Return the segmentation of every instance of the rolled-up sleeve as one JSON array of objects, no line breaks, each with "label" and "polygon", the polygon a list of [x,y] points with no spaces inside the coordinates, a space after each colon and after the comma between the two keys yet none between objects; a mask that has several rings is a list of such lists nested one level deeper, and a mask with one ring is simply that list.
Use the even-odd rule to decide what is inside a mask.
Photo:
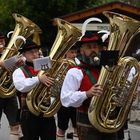
[{"label": "rolled-up sleeve", "polygon": [[83,101],[87,99],[86,92],[87,91],[81,91],[79,90],[81,83],[81,82],[83,78],[83,74],[81,70],[76,68],[71,68],[73,69],[70,69],[67,73],[62,86],[61,93],[61,101],[63,106],[67,107],[71,106],[76,107],[78,107],[82,105]]},{"label": "rolled-up sleeve", "polygon": [[13,82],[14,84],[16,89],[21,92],[28,92],[34,88],[39,82],[39,80],[38,76],[37,76],[30,78],[26,78],[23,73],[21,69],[20,68],[16,69],[13,73],[12,78],[13,78]]}]

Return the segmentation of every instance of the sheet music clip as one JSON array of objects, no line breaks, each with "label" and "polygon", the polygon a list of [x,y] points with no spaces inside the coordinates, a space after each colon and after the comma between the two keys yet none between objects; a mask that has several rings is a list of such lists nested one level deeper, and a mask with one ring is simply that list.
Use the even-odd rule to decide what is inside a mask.
[{"label": "sheet music clip", "polygon": [[106,51],[101,51],[101,54],[100,63],[102,66],[106,66],[106,65],[110,67],[116,65],[117,65],[117,64],[119,57],[119,51],[115,50],[116,51],[108,50]]},{"label": "sheet music clip", "polygon": [[43,57],[36,59],[33,60],[34,68],[34,69],[38,71],[39,70],[47,70],[51,68],[51,61],[49,56],[45,57]]}]

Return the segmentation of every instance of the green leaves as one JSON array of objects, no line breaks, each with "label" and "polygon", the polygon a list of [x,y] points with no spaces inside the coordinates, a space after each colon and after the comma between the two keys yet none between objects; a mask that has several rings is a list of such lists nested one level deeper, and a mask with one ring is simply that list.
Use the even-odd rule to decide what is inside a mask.
[{"label": "green leaves", "polygon": [[[52,19],[56,17],[60,17],[64,15],[71,14],[69,13],[77,12],[81,10],[86,10],[84,9],[96,7],[100,5],[109,3],[110,2],[117,1],[115,0],[70,0],[0,0],[0,31],[2,31],[7,34],[9,31],[14,29],[15,27],[15,22],[12,16],[12,13],[18,13],[28,18],[37,24],[42,28],[43,32],[42,38],[41,38],[45,45],[46,43],[48,47],[51,47],[53,41],[51,37],[52,35],[53,29],[54,28],[49,26],[51,19]],[[123,1],[127,3],[129,2],[129,3],[133,5],[140,6],[140,4],[139,0],[120,0],[121,2]]]}]

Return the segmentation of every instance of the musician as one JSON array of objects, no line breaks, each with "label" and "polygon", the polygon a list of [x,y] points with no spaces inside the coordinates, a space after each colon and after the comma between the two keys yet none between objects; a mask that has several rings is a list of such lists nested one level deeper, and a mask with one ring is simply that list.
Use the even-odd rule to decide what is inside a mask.
[{"label": "musician", "polygon": [[19,51],[21,52],[26,59],[25,64],[24,66],[19,68],[14,71],[13,76],[13,81],[15,86],[17,90],[21,92],[21,125],[24,137],[24,140],[39,140],[40,137],[40,140],[56,140],[56,126],[55,122],[54,117],[51,117],[45,118],[40,115],[41,116],[37,116],[33,114],[30,112],[26,103],[26,97],[29,91],[30,91],[37,85],[41,82],[45,85],[43,86],[48,86],[48,87],[52,85],[54,80],[53,78],[49,77],[44,74],[40,76],[38,75],[38,71],[35,71],[33,65],[33,60],[38,58],[40,57],[40,53],[39,51],[40,47],[29,39],[27,41],[26,39],[26,44],[23,45]]},{"label": "musician", "polygon": [[[68,128],[69,124],[69,120],[71,120],[74,131],[74,133],[69,133],[68,135],[69,139],[71,137],[72,139],[73,135],[75,137],[77,137],[76,119],[76,108],[72,107],[67,107],[61,106],[61,107],[57,113],[57,118],[58,126],[57,137],[65,137],[65,133]],[[65,58],[67,59],[71,59],[75,61],[77,54],[77,46],[75,45],[66,53]]]},{"label": "musician", "polygon": [[101,96],[103,92],[101,86],[96,83],[98,79],[100,71],[100,68],[94,60],[92,58],[99,55],[99,49],[100,51],[99,43],[102,39],[97,35],[99,34],[86,33],[83,37],[79,43],[80,50],[80,54],[79,59],[81,62],[80,66],[76,66],[75,68],[72,68],[68,71],[64,80],[61,92],[61,101],[63,106],[68,107],[70,106],[77,107],[77,127],[79,140],[116,140],[116,133],[102,133],[93,127],[89,121],[87,111],[88,113],[88,109],[90,101],[93,96]]},{"label": "musician", "polygon": [[[18,105],[17,98],[16,94],[11,97],[5,98],[1,98],[0,96],[0,119],[2,118],[2,114],[3,112],[6,116],[8,120],[10,127],[10,138],[8,139],[13,140],[19,140],[20,135],[19,130],[19,120],[17,120],[18,110]],[[6,43],[6,39],[4,35],[1,32],[0,35],[0,54],[1,56],[4,51]],[[0,66],[3,67],[4,67],[4,63],[1,59],[0,61]]]}]

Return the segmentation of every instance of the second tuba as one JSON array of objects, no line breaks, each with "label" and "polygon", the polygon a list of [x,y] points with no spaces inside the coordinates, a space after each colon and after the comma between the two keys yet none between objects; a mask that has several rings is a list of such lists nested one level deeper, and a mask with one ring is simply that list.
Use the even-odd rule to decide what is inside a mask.
[{"label": "second tuba", "polygon": [[[131,42],[135,39],[136,35],[138,35],[139,34],[140,22],[124,15],[119,14],[112,12],[107,11],[103,13],[108,17],[108,18],[110,22],[110,36],[109,41],[108,50],[112,51],[115,50],[119,51],[119,59],[117,65],[115,65],[111,67],[102,67],[99,78],[97,83],[98,83],[102,86],[103,90],[103,94],[99,97],[92,97],[92,99],[89,107],[88,112],[89,119],[92,125],[100,131],[103,132],[110,133],[118,131],[124,124],[127,119],[128,114],[133,101],[135,97],[136,92],[139,81],[140,75],[140,67],[137,60],[135,58],[128,56],[126,56],[126,52],[131,48],[133,47]],[[130,76],[133,69],[135,72],[131,79],[130,80]],[[135,49],[137,48],[132,48]]]},{"label": "second tuba", "polygon": [[[33,33],[37,32],[41,32],[41,29],[33,22],[27,18],[19,14],[15,13],[14,12],[13,16],[16,22],[16,25],[10,40],[5,50],[0,59],[0,60],[5,61],[5,60],[10,58],[14,56],[19,54],[19,52],[18,51],[23,43],[23,40],[18,39],[16,42],[16,46],[14,45],[16,37],[18,36],[22,36],[26,39],[32,35]],[[11,78],[12,74],[12,73],[5,69],[1,67],[0,70],[0,97],[3,98],[7,98],[13,96],[15,94],[16,90],[13,83]]]},{"label": "second tuba", "polygon": [[53,86],[50,88],[41,83],[38,85],[32,90],[27,94],[26,102],[29,109],[33,114],[37,115],[41,115],[45,117],[49,117],[54,115],[59,109],[61,105],[60,98],[60,94],[61,86],[63,82],[65,75],[68,69],[69,65],[74,65],[70,61],[64,60],[64,57],[67,52],[80,38],[82,34],[80,30],[71,24],[67,22],[64,20],[57,18],[55,18],[54,20],[55,26],[56,24],[58,28],[58,32],[54,43],[50,51],[49,56],[52,61],[52,66],[50,70],[45,72],[46,71],[41,70],[39,73],[40,75],[45,73],[55,79]]}]

